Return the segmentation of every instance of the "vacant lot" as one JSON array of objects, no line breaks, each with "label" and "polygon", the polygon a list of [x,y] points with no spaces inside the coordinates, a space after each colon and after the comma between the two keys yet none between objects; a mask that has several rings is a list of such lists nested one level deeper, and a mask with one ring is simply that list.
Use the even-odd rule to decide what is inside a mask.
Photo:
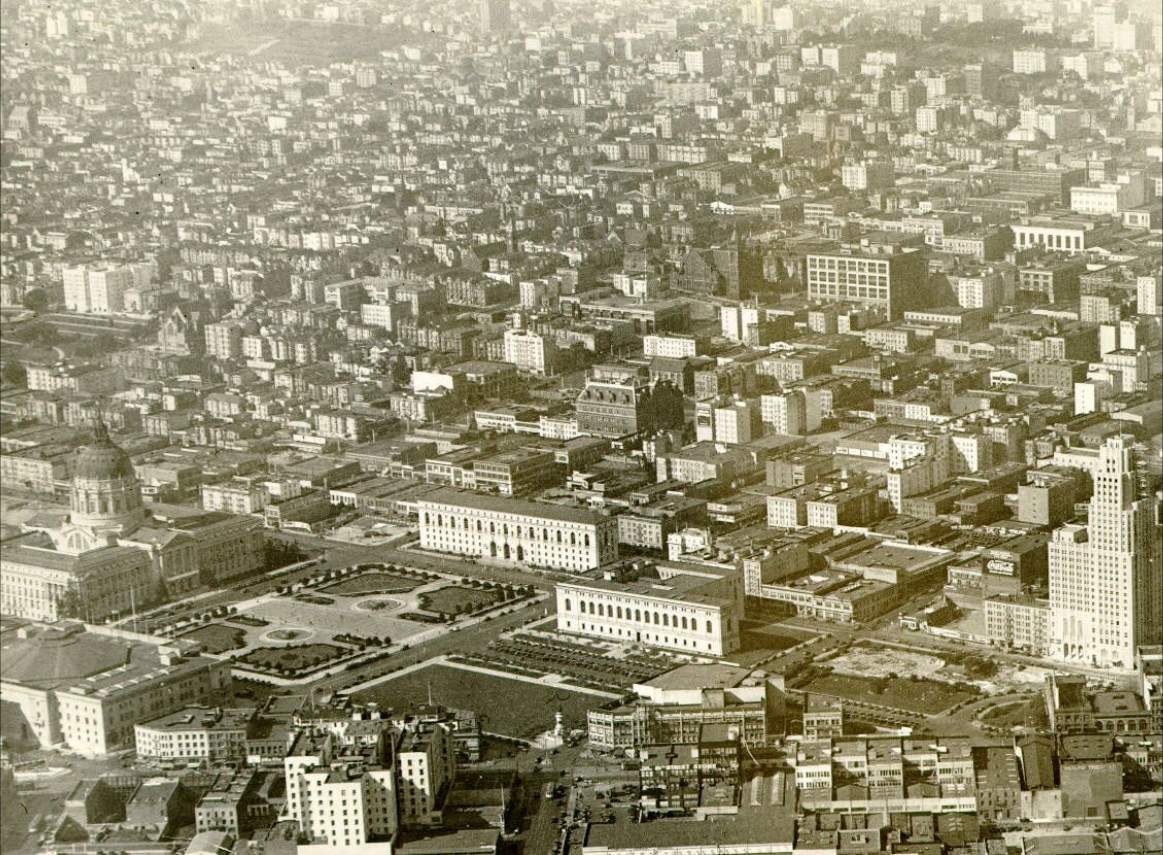
[{"label": "vacant lot", "polygon": [[375,571],[342,580],[320,589],[328,594],[342,596],[356,596],[372,594],[385,594],[407,592],[425,583],[425,581],[413,579],[391,573]]},{"label": "vacant lot", "polygon": [[225,653],[245,646],[246,631],[241,629],[218,623],[212,623],[185,634],[181,638],[201,642],[207,652],[215,654]]},{"label": "vacant lot", "polygon": [[500,601],[503,597],[497,589],[479,589],[456,586],[449,586],[419,595],[421,608],[440,614],[449,615],[471,612]]},{"label": "vacant lot", "polygon": [[920,679],[887,678],[873,679],[846,675],[831,674],[815,678],[804,688],[808,691],[929,715],[941,712],[956,704],[970,700],[977,696],[976,691],[930,680]]},{"label": "vacant lot", "polygon": [[329,644],[306,644],[297,646],[283,647],[268,647],[258,648],[243,656],[240,661],[262,671],[275,672],[281,670],[296,671],[309,668],[326,663],[350,652],[350,649]]},{"label": "vacant lot", "polygon": [[945,661],[938,657],[887,646],[875,645],[857,645],[848,652],[834,658],[827,663],[835,672],[854,676],[883,677],[890,675],[901,677],[917,676],[924,677],[938,673],[945,665]]},{"label": "vacant lot", "polygon": [[503,735],[529,738],[552,727],[555,711],[562,710],[567,728],[584,727],[587,709],[602,705],[602,699],[554,687],[543,686],[440,665],[424,668],[356,694],[353,699],[360,703],[375,702],[383,709],[404,710],[427,701],[430,689],[433,702],[454,708],[473,710],[482,717],[483,730]]}]

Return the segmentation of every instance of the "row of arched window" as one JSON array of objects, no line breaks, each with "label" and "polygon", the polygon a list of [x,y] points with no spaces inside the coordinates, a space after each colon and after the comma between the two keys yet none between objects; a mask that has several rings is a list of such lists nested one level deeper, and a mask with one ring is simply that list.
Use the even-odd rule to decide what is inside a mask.
[{"label": "row of arched window", "polygon": [[[578,604],[579,613],[621,620],[631,620],[641,623],[698,631],[697,618],[673,615],[663,612],[618,606],[582,600]],[[573,611],[573,605],[570,598],[565,598],[563,603],[565,611]],[[707,619],[705,632],[713,633],[713,622]]]},{"label": "row of arched window", "polygon": [[[499,533],[496,521],[489,521],[487,530],[489,534],[511,535],[549,542],[554,539],[548,527],[523,526],[515,524],[511,526],[507,523],[501,523]],[[579,541],[578,533],[570,531],[568,537],[568,544],[576,546],[580,543],[587,547],[591,545],[591,537],[589,533],[582,533]],[[426,512],[424,516],[424,523],[442,528],[446,526],[446,520],[444,514],[433,514]],[[567,540],[561,530],[555,530],[556,543],[563,544]],[[457,518],[449,514],[446,527],[457,529]],[[475,523],[475,532],[485,533],[484,522],[478,519]],[[462,518],[460,529],[468,531],[471,527],[468,518]]]}]

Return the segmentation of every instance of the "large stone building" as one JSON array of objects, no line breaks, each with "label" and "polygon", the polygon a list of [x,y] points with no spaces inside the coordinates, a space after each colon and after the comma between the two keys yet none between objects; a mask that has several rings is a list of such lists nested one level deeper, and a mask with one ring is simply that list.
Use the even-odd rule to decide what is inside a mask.
[{"label": "large stone building", "polygon": [[1118,436],[1106,439],[1091,473],[1095,482],[1086,525],[1067,524],[1055,530],[1049,546],[1049,591],[1052,614],[1053,654],[1062,659],[1105,667],[1133,668],[1136,648],[1157,637],[1161,596],[1159,545],[1160,530],[1149,498],[1140,498],[1135,457],[1129,441]]},{"label": "large stone building", "polygon": [[581,572],[614,561],[618,555],[618,525],[615,518],[588,511],[464,492],[448,489],[425,495],[417,504],[420,526],[420,544],[422,548],[440,552],[519,562],[529,566]]},{"label": "large stone building", "polygon": [[198,656],[199,645],[193,642],[164,640],[123,631],[62,621],[52,626],[26,625],[6,634],[0,646],[0,698],[19,710],[15,728],[23,739],[35,739],[43,747],[60,746],[87,756],[99,756],[134,745],[134,724],[142,719],[164,715],[195,703],[215,703],[230,695],[230,662]]},{"label": "large stone building", "polygon": [[0,613],[44,622],[70,616],[97,622],[117,613],[128,614],[148,604],[193,590],[201,583],[213,584],[255,572],[263,566],[263,537],[259,521],[246,517],[200,513],[167,519],[162,505],[147,514],[140,485],[129,455],[112,441],[103,423],[98,423],[93,442],[77,451],[73,467],[69,512],[42,512],[24,524],[25,535],[0,546]]},{"label": "large stone building", "polygon": [[731,571],[724,572],[716,568],[674,563],[657,567],[659,578],[642,578],[626,581],[591,579],[557,583],[557,630],[610,640],[628,642],[710,656],[722,656],[738,648],[743,607],[743,585],[741,576]]}]

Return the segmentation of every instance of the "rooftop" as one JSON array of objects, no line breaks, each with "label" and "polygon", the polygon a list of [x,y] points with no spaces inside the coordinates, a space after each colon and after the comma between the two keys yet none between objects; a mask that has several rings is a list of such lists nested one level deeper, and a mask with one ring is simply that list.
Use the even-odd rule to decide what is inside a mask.
[{"label": "rooftop", "polygon": [[419,502],[421,506],[429,503],[446,505],[468,509],[531,516],[563,522],[594,525],[600,524],[609,519],[603,515],[588,511],[541,503],[504,498],[450,489],[440,489],[422,497]]}]

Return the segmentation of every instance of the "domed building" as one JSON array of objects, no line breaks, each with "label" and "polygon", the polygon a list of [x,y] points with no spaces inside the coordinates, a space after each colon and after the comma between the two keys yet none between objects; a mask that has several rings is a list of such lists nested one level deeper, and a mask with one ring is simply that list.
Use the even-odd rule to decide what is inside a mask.
[{"label": "domed building", "polygon": [[145,511],[139,482],[129,455],[112,441],[103,422],[99,421],[91,444],[81,448],[76,455],[70,499],[70,520],[55,539],[60,550],[75,554],[116,542],[117,538],[131,534],[145,522]]},{"label": "domed building", "polygon": [[68,513],[45,513],[23,525],[26,536],[0,544],[0,613],[35,620],[54,621],[64,617],[78,617],[93,623],[118,613],[125,615],[151,604],[185,594],[203,584],[215,584],[254,572],[263,566],[263,525],[253,517],[153,505],[154,514],[148,514],[130,455],[112,440],[103,422],[97,422],[92,442],[76,450]]}]

